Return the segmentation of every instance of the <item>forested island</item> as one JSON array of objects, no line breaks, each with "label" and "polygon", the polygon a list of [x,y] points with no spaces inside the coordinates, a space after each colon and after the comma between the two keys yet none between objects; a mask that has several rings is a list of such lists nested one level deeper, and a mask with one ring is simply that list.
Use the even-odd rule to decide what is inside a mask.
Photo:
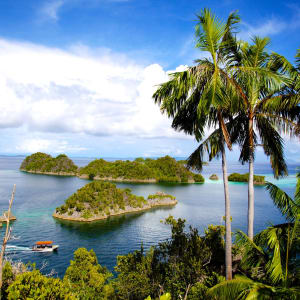
[{"label": "forested island", "polygon": [[147,199],[143,197],[132,194],[130,189],[118,189],[114,183],[99,181],[94,181],[81,188],[75,193],[68,198],[62,206],[58,207],[53,215],[55,218],[75,221],[88,222],[105,219],[111,216],[134,212],[144,211],[159,206],[172,206],[177,204],[177,200],[171,195],[159,192],[153,195],[149,195]]},{"label": "forested island", "polygon": [[[228,176],[228,180],[234,182],[248,182],[249,180],[249,173],[243,174],[235,173],[233,173]],[[266,183],[265,180],[265,176],[258,175],[254,175],[254,184],[259,185],[264,185]]]},{"label": "forested island", "polygon": [[91,162],[86,167],[78,168],[64,153],[54,158],[47,154],[39,152],[25,158],[20,168],[21,171],[33,173],[53,175],[77,176],[81,178],[94,180],[103,180],[119,182],[139,182],[150,183],[163,182],[186,183],[204,183],[204,177],[200,174],[196,174],[188,170],[182,161],[177,161],[173,158],[169,156],[162,157],[157,159],[144,158],[137,158],[133,161],[125,160],[127,161],[117,160],[112,162],[106,161],[103,159],[97,159]]},{"label": "forested island", "polygon": [[73,176],[77,174],[78,168],[71,159],[66,156],[65,154],[61,154],[54,158],[50,155],[40,152],[38,152],[26,157],[23,161],[19,170],[31,173],[35,173],[53,175],[71,175]]}]

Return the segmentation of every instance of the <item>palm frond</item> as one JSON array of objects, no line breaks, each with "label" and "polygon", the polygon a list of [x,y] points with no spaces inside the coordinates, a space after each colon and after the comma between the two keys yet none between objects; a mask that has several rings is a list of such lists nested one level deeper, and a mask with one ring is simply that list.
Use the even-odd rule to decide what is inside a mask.
[{"label": "palm frond", "polygon": [[266,182],[266,189],[267,189],[272,200],[275,205],[280,211],[283,216],[288,220],[293,222],[296,218],[298,211],[299,213],[300,206],[299,206],[294,202],[292,198],[288,196],[289,195],[275,185],[269,182]]},{"label": "palm frond", "polygon": [[259,134],[265,154],[270,157],[271,164],[275,178],[277,178],[280,176],[287,175],[287,166],[284,158],[283,143],[283,139],[272,125],[268,119],[260,114],[256,114],[256,127],[259,133]]}]

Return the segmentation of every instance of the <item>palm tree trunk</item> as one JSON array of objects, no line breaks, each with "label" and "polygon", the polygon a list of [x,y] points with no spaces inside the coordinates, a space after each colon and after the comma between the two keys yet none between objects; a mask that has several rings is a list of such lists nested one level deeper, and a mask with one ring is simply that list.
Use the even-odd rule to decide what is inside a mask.
[{"label": "palm tree trunk", "polygon": [[225,151],[225,147],[223,147],[222,152],[222,161],[223,181],[224,185],[225,205],[225,226],[226,230],[225,237],[225,254],[226,276],[226,280],[231,280],[232,278],[232,246],[231,227],[231,223],[230,206],[229,189],[228,185],[227,166]]},{"label": "palm tree trunk", "polygon": [[254,160],[253,149],[254,151],[253,142],[253,118],[250,118],[249,123],[249,144],[250,148],[249,167],[249,171],[248,192],[248,236],[250,240],[253,240],[254,232]]}]

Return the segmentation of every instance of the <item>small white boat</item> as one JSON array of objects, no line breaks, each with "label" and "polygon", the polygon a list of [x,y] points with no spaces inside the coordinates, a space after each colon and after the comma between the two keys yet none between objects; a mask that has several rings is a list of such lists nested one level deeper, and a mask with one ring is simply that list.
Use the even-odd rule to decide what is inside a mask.
[{"label": "small white boat", "polygon": [[57,245],[53,245],[53,241],[37,241],[33,247],[32,246],[32,251],[41,252],[51,252],[57,250],[59,246]]}]

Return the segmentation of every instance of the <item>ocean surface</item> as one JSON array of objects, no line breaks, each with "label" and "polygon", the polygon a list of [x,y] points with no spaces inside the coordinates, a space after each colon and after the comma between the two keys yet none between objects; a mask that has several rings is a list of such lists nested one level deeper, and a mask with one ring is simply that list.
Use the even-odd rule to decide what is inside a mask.
[{"label": "ocean surface", "polygon": [[[116,184],[121,188],[130,188],[134,194],[145,196],[149,194],[161,191],[174,195],[179,203],[173,208],[158,208],[147,212],[115,217],[109,219],[87,224],[82,224],[57,220],[52,217],[55,208],[63,203],[65,199],[89,181],[73,177],[65,177],[29,174],[18,171],[23,157],[0,157],[0,213],[7,210],[13,184],[16,183],[16,193],[12,211],[17,218],[13,225],[13,233],[14,239],[9,242],[7,253],[10,259],[35,263],[38,268],[43,268],[42,273],[47,274],[54,270],[56,275],[62,277],[72,258],[75,250],[80,247],[94,250],[98,257],[100,264],[106,266],[112,271],[116,263],[117,255],[122,255],[140,248],[142,242],[146,249],[170,237],[170,227],[159,222],[170,215],[186,219],[186,224],[195,227],[202,233],[209,224],[223,224],[224,206],[223,186],[222,181],[211,181],[207,178],[215,172],[221,179],[221,166],[220,162],[211,163],[205,167],[202,173],[207,181],[203,184]],[[256,232],[271,224],[277,224],[284,220],[273,204],[265,188],[258,185],[255,189],[255,228]],[[231,210],[233,231],[239,229],[246,231],[247,217],[247,184],[241,183],[230,183]],[[276,181],[268,164],[255,164],[255,174],[266,175],[266,179],[276,184],[293,197],[296,180],[297,165],[289,165],[289,176]],[[59,245],[59,251],[52,253],[34,253],[29,249],[37,240],[52,240]],[[247,167],[237,163],[229,163],[229,173],[236,172],[242,173],[247,172]],[[73,159],[78,166],[85,166],[91,159]],[[0,229],[2,240],[5,226]]]}]

